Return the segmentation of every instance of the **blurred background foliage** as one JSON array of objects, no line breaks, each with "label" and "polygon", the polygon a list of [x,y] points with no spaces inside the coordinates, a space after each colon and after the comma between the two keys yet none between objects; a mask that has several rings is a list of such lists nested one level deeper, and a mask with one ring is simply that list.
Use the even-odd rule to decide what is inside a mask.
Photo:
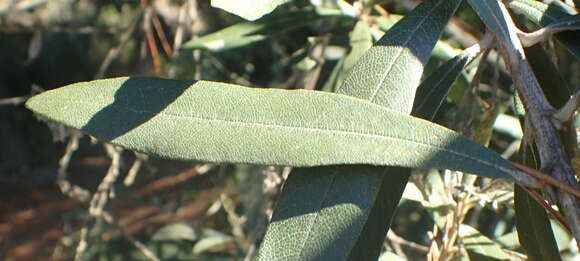
[{"label": "blurred background foliage", "polygon": [[[93,194],[112,163],[107,148],[87,137],[82,137],[76,150],[72,142],[79,133],[57,125],[40,121],[21,105],[30,94],[80,81],[127,75],[149,75],[179,79],[203,79],[272,88],[325,88],[335,68],[350,49],[349,36],[356,21],[352,16],[330,14],[349,11],[336,5],[337,1],[295,0],[254,23],[212,7],[209,0],[49,0],[1,0],[0,5],[0,172],[0,260],[72,260],[80,252],[83,260],[155,260],[153,256],[162,260],[248,260],[256,253],[280,188],[290,169],[270,166],[217,165],[156,159],[124,151],[118,166],[122,182],[115,184],[115,197],[106,207],[111,219],[92,221],[88,218],[87,205],[64,194],[57,184],[58,173],[66,173],[69,182]],[[426,258],[433,237],[437,237],[437,222],[445,222],[444,217],[455,204],[458,193],[468,191],[473,204],[465,214],[463,223],[474,228],[512,255],[511,260],[522,260],[521,250],[514,227],[513,193],[509,184],[494,183],[485,191],[467,187],[455,187],[450,173],[431,172],[413,176],[384,245],[384,260],[404,259],[421,260]],[[483,82],[478,90],[480,98],[472,114],[466,118],[455,112],[469,108],[462,97],[476,68],[468,69],[463,78],[456,82],[436,121],[459,130],[509,157],[522,138],[511,104],[512,86],[494,56],[489,55],[483,73],[490,81]],[[425,76],[483,36],[484,25],[464,2],[446,30],[427,67]],[[368,5],[371,17],[382,17],[370,23],[375,40],[395,21],[419,3],[411,0],[378,0]],[[558,46],[550,46],[550,54],[569,86],[579,86],[580,63]],[[566,232],[554,222],[555,239],[566,260],[578,260],[577,250]],[[217,36],[210,34],[233,25],[237,25]],[[486,110],[486,104],[500,104],[492,111]],[[244,32],[261,35],[255,38],[245,37]],[[73,152],[69,163],[60,159]],[[232,39],[216,45],[216,39]],[[79,239],[87,244],[79,247]]]}]

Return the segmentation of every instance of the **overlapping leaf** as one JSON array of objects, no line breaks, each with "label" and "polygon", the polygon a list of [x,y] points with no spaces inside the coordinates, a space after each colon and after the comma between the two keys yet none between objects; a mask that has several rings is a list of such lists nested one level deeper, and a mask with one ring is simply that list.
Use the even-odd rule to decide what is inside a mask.
[{"label": "overlapping leaf", "polygon": [[420,81],[420,76],[434,46],[444,26],[457,7],[460,1],[426,1],[389,30],[386,35],[377,42],[359,61],[359,66],[354,67],[349,77],[337,92],[357,97],[405,112],[410,113],[414,98],[415,91]]},{"label": "overlapping leaf", "polygon": [[413,107],[413,115],[417,117],[428,119],[433,118],[433,111],[437,111],[453,83],[460,76],[466,65],[470,63],[475,58],[478,53],[478,49],[466,49],[464,52],[450,60],[441,66],[422,82],[420,86],[418,87],[416,101]]},{"label": "overlapping leaf", "polygon": [[369,26],[365,22],[359,21],[356,24],[351,34],[350,41],[351,48],[348,54],[340,60],[333,70],[333,72],[323,88],[324,91],[334,91],[337,86],[340,86],[350,71],[358,60],[372,45],[372,38]]},{"label": "overlapping leaf", "polygon": [[[233,162],[276,165],[311,166],[342,164],[400,165],[409,167],[458,169],[478,173],[485,176],[509,178],[514,171],[510,164],[495,153],[443,127],[384,108],[362,100],[342,95],[312,91],[264,90],[213,82],[199,81],[192,85],[188,82],[150,78],[115,78],[75,84],[43,93],[30,99],[26,104],[28,108],[51,119],[81,130],[96,137],[127,148],[166,158],[215,162]],[[358,122],[361,118],[369,121]]]},{"label": "overlapping leaf", "polygon": [[[310,170],[300,170],[292,173],[286,183],[260,251],[260,260],[274,260],[282,256],[303,259],[307,257],[315,257],[331,260],[341,259],[358,260],[367,260],[376,259],[398,202],[407,181],[410,170],[401,168],[391,168],[387,169],[369,166],[350,166],[339,168],[318,168]],[[368,99],[368,92],[381,90],[385,93],[394,92],[392,96],[382,94],[374,102],[394,109],[408,112],[413,103],[413,97],[425,63],[443,28],[461,1],[426,1],[398,23],[373,47],[362,56],[337,92]],[[331,245],[304,244],[286,248],[281,242],[318,242],[322,240],[328,240],[331,235],[333,240],[324,241]],[[312,191],[307,198],[300,188],[308,188]],[[291,209],[283,206],[291,201]],[[378,74],[385,77],[381,80],[376,79]],[[371,119],[360,119],[365,122]],[[296,230],[291,234],[287,233]]]}]

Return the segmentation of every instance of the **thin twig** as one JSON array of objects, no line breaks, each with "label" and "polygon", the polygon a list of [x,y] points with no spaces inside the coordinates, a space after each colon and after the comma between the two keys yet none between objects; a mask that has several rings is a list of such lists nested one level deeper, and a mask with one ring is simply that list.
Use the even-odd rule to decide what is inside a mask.
[{"label": "thin twig", "polygon": [[422,254],[427,254],[429,250],[429,247],[421,245],[411,241],[409,241],[399,236],[395,233],[392,231],[390,229],[387,235],[388,240],[395,242],[398,244],[408,247]]},{"label": "thin twig", "polygon": [[89,227],[88,229],[88,224],[85,224],[81,229],[79,237],[79,242],[75,251],[75,255],[74,260],[76,261],[80,261],[84,260],[83,256],[87,249],[88,243],[87,244],[88,238],[88,233]]},{"label": "thin twig", "polygon": [[109,49],[109,50],[105,58],[99,67],[99,68],[95,74],[94,78],[97,79],[102,78],[105,74],[110,65],[118,56],[120,52],[123,47],[128,41],[135,31],[137,27],[138,22],[142,16],[142,12],[140,12],[134,19],[129,27],[121,36],[118,45]]},{"label": "thin twig", "polygon": [[134,182],[136,176],[141,168],[142,165],[144,161],[147,161],[148,157],[148,155],[142,153],[136,152],[134,152],[135,156],[135,159],[133,163],[128,172],[128,173],[123,182],[125,186],[131,186]]},{"label": "thin twig", "polygon": [[[517,34],[521,42],[524,47],[529,47],[546,40],[552,35],[560,32],[567,31],[572,29],[576,29],[578,26],[572,25],[572,21],[563,21],[543,27],[533,32],[527,33],[522,31],[518,29]],[[566,25],[567,23],[571,25],[568,27]],[[555,26],[559,26],[556,29]]]},{"label": "thin twig", "polygon": [[528,167],[514,162],[511,163],[524,172],[543,182],[556,187],[566,192],[579,198],[580,198],[580,190],[577,189],[554,178],[542,172]]},{"label": "thin twig", "polygon": [[113,145],[109,144],[104,144],[107,153],[111,159],[111,163],[109,169],[107,173],[99,185],[90,203],[89,209],[89,213],[93,216],[100,217],[103,212],[103,210],[109,199],[110,198],[114,197],[114,185],[119,175],[120,162],[121,158],[120,150]]},{"label": "thin twig", "polygon": [[[528,62],[521,42],[518,36],[516,27],[506,7],[500,2],[499,6],[503,17],[501,22],[505,25],[504,37],[498,37],[499,45],[509,70],[514,79],[515,85],[526,108],[526,121],[530,122],[532,129],[535,143],[540,157],[541,169],[547,172],[556,179],[571,186],[577,186],[574,172],[569,164],[561,141],[556,129],[556,119],[552,116],[556,110],[549,104]],[[572,194],[563,193],[555,187],[546,187],[546,192],[551,199],[556,200],[559,206],[570,223],[574,237],[580,247],[580,200]]]},{"label": "thin twig", "polygon": [[571,119],[580,106],[580,90],[578,90],[568,101],[565,105],[554,114],[554,117],[562,123],[567,122]]},{"label": "thin twig", "polygon": [[152,16],[152,20],[155,30],[156,31],[163,48],[167,56],[171,56],[173,55],[173,51],[168,41],[162,26],[158,17],[155,13]]},{"label": "thin twig", "polygon": [[562,215],[551,207],[536,191],[530,188],[520,184],[516,184],[519,186],[523,189],[538,203],[543,206],[544,209],[546,210],[557,220],[569,231],[571,231],[570,225]]},{"label": "thin twig", "polygon": [[155,40],[153,34],[151,27],[151,22],[153,14],[153,8],[147,7],[145,11],[143,22],[143,29],[145,33],[147,42],[147,46],[148,46],[154,68],[155,74],[161,74],[161,66],[159,58],[158,48]]},{"label": "thin twig", "polygon": [[21,104],[25,102],[29,97],[30,96],[21,96],[19,97],[13,97],[0,99],[0,106],[7,105],[12,105],[16,106]]},{"label": "thin twig", "polygon": [[68,180],[68,176],[67,171],[71,158],[74,153],[78,148],[78,142],[82,135],[78,132],[73,132],[65,149],[65,152],[59,161],[59,166],[58,171],[57,178],[56,182],[60,189],[63,194],[68,196],[81,202],[87,202],[90,198],[90,193],[86,190],[78,186],[73,184]]},{"label": "thin twig", "polygon": [[323,57],[324,51],[329,41],[330,40],[326,37],[323,38],[319,37],[313,39],[313,44],[309,51],[309,57],[314,60],[316,64],[314,68],[306,73],[303,79],[303,84],[302,88],[309,90],[313,90],[316,88],[316,84],[318,80],[324,61]]}]

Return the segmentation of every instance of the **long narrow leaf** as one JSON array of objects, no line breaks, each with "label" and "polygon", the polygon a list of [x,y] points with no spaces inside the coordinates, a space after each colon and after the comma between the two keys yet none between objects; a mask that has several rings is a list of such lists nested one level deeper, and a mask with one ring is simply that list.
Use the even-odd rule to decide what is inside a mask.
[{"label": "long narrow leaf", "polygon": [[[389,225],[410,173],[410,169],[400,168],[381,168],[369,166],[341,167],[294,171],[287,181],[267,232],[259,256],[259,260],[275,260],[277,256],[293,257],[299,259],[316,256],[320,259],[333,260],[371,260],[377,258]],[[369,100],[367,93],[375,91],[399,93],[391,96],[382,94],[374,102],[398,110],[408,112],[413,103],[413,97],[424,66],[443,28],[461,1],[446,1],[428,1],[419,6],[410,14],[401,20],[367,52],[359,60],[343,84],[338,88],[337,92]],[[296,241],[303,242],[318,242],[330,233],[335,237],[326,243],[330,245],[304,244],[295,248],[282,246],[278,242]],[[296,187],[310,189],[314,195],[306,198],[303,193],[297,192]],[[292,202],[292,209],[284,207],[285,202]],[[377,74],[384,76],[384,80],[375,80]],[[292,239],[287,232],[294,230]],[[360,119],[365,122],[371,119]],[[308,233],[300,233],[303,229]],[[328,223],[329,219],[336,222]]]},{"label": "long narrow leaf", "polygon": [[517,186],[514,187],[514,197],[517,222],[516,223],[519,240],[525,250],[529,260],[534,261],[557,261],[561,259],[556,243],[553,232],[550,225],[550,221],[544,209],[527,194],[524,190]]},{"label": "long narrow leaf", "polygon": [[337,86],[340,86],[350,71],[358,60],[372,45],[372,35],[369,26],[365,22],[359,21],[355,25],[350,38],[350,45],[351,47],[348,54],[340,60],[334,69],[331,76],[322,89],[322,90],[327,91],[334,92]]},{"label": "long narrow leaf", "polygon": [[419,84],[424,65],[428,60],[433,47],[440,35],[442,29],[447,23],[449,18],[455,11],[460,1],[426,1],[401,20],[362,57],[345,82],[337,91],[337,92],[357,97],[405,112],[410,113],[413,103],[416,88]]},{"label": "long narrow leaf", "polygon": [[450,60],[441,66],[422,82],[417,91],[417,95],[413,109],[413,115],[420,118],[429,119],[433,117],[433,112],[438,110],[442,102],[446,96],[452,84],[460,76],[466,65],[470,63],[476,56],[478,54],[479,48],[475,49],[467,49],[459,55]]},{"label": "long narrow leaf", "polygon": [[[347,164],[395,165],[408,167],[457,169],[497,178],[508,178],[517,171],[497,154],[444,127],[399,113],[366,101],[342,95],[313,91],[265,90],[205,81],[199,81],[192,85],[188,82],[150,78],[115,78],[74,84],[35,96],[26,103],[27,107],[43,116],[81,130],[100,139],[137,151],[172,159],[275,165],[308,166]],[[358,122],[361,118],[369,121]]]}]

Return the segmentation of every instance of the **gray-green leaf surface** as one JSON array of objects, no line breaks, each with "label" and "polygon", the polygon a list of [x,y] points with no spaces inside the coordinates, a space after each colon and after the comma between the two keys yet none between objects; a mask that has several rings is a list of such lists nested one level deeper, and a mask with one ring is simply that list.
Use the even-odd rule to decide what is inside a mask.
[{"label": "gray-green leaf surface", "polygon": [[116,78],[74,84],[37,95],[27,101],[26,106],[39,114],[83,131],[98,138],[134,150],[171,159],[275,165],[308,166],[351,164],[391,165],[425,168],[446,168],[478,173],[485,176],[499,178],[509,178],[515,171],[511,164],[495,153],[446,128],[358,99],[342,95],[313,91],[297,91],[249,88],[229,84],[201,81],[195,83],[154,78]]},{"label": "gray-green leaf surface", "polygon": [[[260,250],[259,260],[367,260],[376,259],[411,169],[399,168],[383,168],[371,166],[343,166],[338,168],[334,167],[295,170],[287,180]],[[385,99],[377,99],[373,102],[398,110],[408,111],[413,103],[413,97],[425,63],[443,28],[461,1],[426,1],[401,20],[374,46],[362,56],[348,76],[347,81],[336,91],[365,99],[369,98],[366,94],[370,91],[382,89],[386,92],[400,93],[385,98],[396,102],[390,104],[384,103]],[[386,81],[372,81],[372,76],[379,74],[384,75]],[[300,242],[323,242],[320,244],[304,244]],[[347,83],[351,87],[343,88]],[[303,191],[311,191],[307,195]],[[403,39],[398,38],[404,33]],[[407,81],[411,77],[414,81]]]},{"label": "gray-green leaf surface", "polygon": [[336,92],[361,98],[391,108],[410,113],[416,89],[419,84],[424,65],[428,60],[433,47],[440,35],[442,27],[446,25],[449,18],[455,11],[460,1],[426,1],[394,26],[372,48],[363,55],[343,85]]}]

